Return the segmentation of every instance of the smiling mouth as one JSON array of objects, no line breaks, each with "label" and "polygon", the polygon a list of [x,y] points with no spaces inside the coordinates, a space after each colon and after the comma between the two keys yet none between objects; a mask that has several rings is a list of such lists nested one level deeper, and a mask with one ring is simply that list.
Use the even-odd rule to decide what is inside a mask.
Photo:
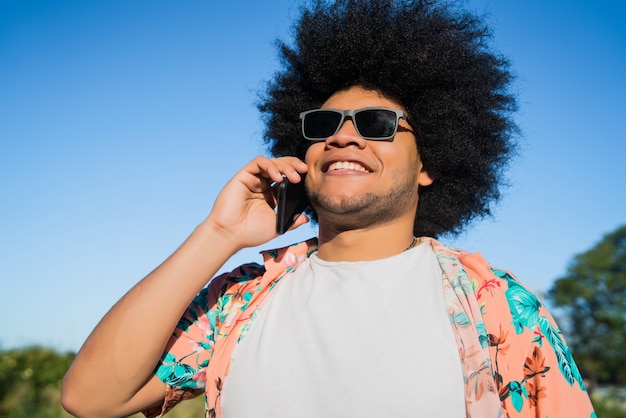
[{"label": "smiling mouth", "polygon": [[357,163],[345,161],[337,161],[329,165],[326,171],[327,172],[342,170],[357,171],[367,173],[370,171],[363,166]]}]

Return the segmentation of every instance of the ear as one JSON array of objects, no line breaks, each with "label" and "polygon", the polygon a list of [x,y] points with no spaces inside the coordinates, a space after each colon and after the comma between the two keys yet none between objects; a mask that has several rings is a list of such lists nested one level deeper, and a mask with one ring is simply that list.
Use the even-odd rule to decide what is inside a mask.
[{"label": "ear", "polygon": [[420,167],[420,171],[419,171],[417,179],[418,181],[418,185],[422,187],[428,186],[432,184],[434,180],[433,179],[423,167]]}]

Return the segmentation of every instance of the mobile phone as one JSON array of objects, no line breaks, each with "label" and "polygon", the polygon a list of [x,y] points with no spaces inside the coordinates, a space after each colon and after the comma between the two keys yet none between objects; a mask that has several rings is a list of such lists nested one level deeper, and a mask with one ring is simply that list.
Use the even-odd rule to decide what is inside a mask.
[{"label": "mobile phone", "polygon": [[304,184],[305,177],[303,175],[300,183],[291,183],[285,176],[278,186],[278,192],[276,228],[276,232],[282,235],[291,227],[297,218],[309,205],[309,203]]}]

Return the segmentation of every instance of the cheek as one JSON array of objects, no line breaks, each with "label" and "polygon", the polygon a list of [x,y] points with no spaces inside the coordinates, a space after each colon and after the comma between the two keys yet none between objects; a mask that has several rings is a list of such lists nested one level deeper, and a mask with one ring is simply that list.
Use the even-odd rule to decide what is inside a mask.
[{"label": "cheek", "polygon": [[411,163],[412,164],[421,165],[421,162],[417,148],[417,147],[414,141],[412,141],[405,147],[405,151],[407,158]]},{"label": "cheek", "polygon": [[324,150],[324,142],[317,142],[310,145],[305,154],[304,161],[310,169],[315,165],[316,161],[320,161],[320,156]]},{"label": "cheek", "polygon": [[[379,147],[377,152],[381,160],[391,162],[395,165],[400,166],[413,166],[419,164],[419,157],[417,149],[415,145],[411,143],[401,144],[385,143],[386,147]],[[399,146],[393,146],[395,145],[401,145]]]}]

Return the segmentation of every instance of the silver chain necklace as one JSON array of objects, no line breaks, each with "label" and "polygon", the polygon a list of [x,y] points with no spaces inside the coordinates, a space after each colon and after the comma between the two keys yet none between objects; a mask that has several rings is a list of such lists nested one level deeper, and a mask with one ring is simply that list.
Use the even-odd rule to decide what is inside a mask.
[{"label": "silver chain necklace", "polygon": [[418,238],[414,236],[412,241],[411,244],[403,251],[407,251],[415,247],[418,241]]}]

